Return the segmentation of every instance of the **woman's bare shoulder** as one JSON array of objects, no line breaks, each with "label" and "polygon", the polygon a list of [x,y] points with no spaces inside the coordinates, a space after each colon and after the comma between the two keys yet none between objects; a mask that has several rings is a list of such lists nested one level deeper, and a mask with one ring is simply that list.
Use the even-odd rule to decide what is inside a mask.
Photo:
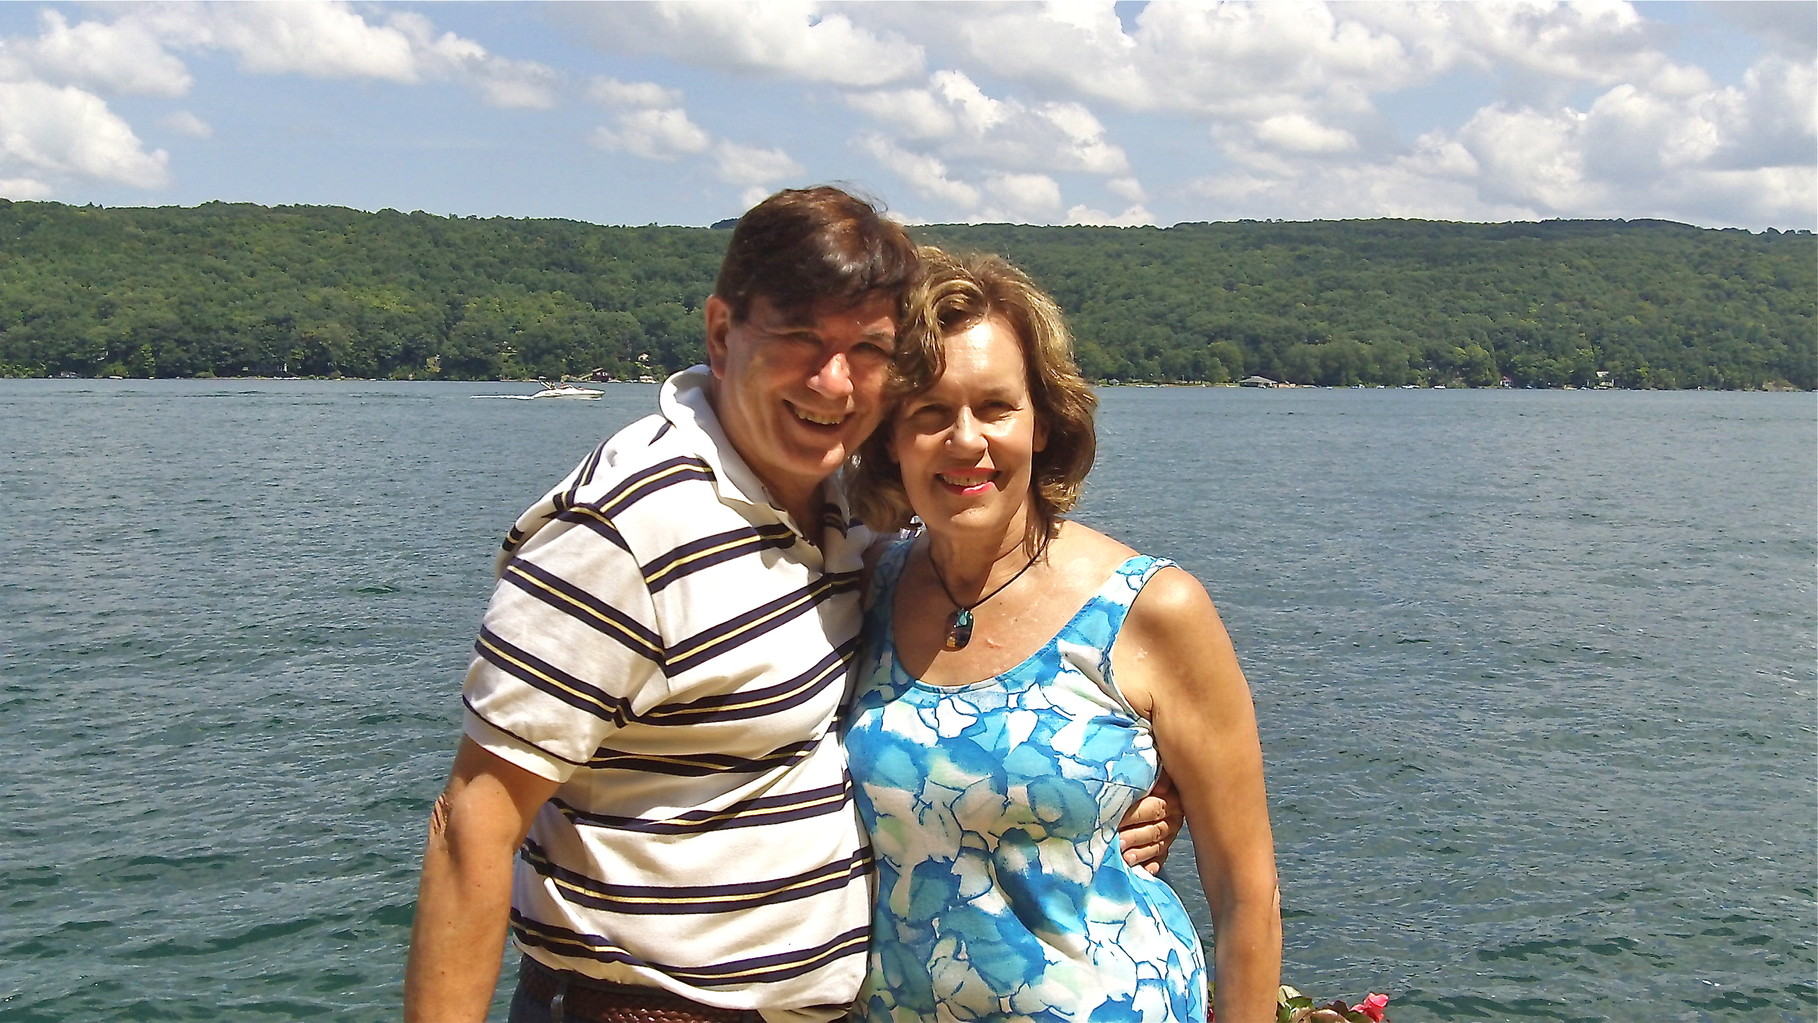
[{"label": "woman's bare shoulder", "polygon": [[1070,570],[1088,576],[1105,576],[1138,552],[1119,541],[1090,527],[1067,520],[1050,548],[1050,559],[1058,561],[1065,558]]},{"label": "woman's bare shoulder", "polygon": [[1163,630],[1201,625],[1217,620],[1217,613],[1210,596],[1203,584],[1193,575],[1177,565],[1161,568],[1149,579],[1131,610],[1132,619]]}]

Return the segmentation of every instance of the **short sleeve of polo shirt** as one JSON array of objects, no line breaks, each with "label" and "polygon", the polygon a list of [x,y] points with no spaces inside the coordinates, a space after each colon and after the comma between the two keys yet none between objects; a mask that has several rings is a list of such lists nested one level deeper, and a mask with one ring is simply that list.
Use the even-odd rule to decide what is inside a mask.
[{"label": "short sleeve of polo shirt", "polygon": [[623,726],[638,706],[649,706],[662,700],[661,646],[652,601],[640,567],[608,517],[588,500],[584,481],[597,454],[518,520],[481,628],[463,690],[467,736],[493,754],[537,775],[560,784],[588,762],[610,734]]}]

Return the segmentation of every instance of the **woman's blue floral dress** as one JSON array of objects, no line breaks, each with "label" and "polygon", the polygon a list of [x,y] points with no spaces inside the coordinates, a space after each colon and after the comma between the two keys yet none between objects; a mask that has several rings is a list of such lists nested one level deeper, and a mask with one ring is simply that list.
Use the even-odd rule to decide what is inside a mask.
[{"label": "woman's blue floral dress", "polygon": [[893,593],[913,542],[892,546],[879,561],[867,599],[865,640],[845,747],[877,861],[878,887],[867,978],[851,1017],[856,1020],[1203,1021],[1207,1012],[1204,958],[1194,927],[1168,884],[1124,865],[1115,829],[1126,810],[1155,781],[1157,762],[1150,726],[1123,699],[1110,679],[1110,650],[1137,591],[1168,562],[1145,556],[1131,557],[1045,647],[1003,675],[965,686],[934,686],[908,676],[896,661],[892,632]]}]

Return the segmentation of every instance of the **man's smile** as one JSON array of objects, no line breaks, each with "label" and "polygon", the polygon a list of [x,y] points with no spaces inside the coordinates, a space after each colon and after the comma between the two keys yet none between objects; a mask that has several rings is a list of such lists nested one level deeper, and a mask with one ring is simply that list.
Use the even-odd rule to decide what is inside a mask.
[{"label": "man's smile", "polygon": [[797,419],[814,425],[828,427],[839,426],[844,422],[848,414],[844,412],[832,413],[817,413],[791,402],[784,402]]}]

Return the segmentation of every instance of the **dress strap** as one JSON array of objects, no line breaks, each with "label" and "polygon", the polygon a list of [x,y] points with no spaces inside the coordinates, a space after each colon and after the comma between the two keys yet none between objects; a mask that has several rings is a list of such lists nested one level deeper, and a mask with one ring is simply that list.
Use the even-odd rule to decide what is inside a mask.
[{"label": "dress strap", "polygon": [[871,569],[864,597],[863,605],[868,615],[875,607],[890,608],[893,603],[893,593],[914,547],[915,534],[910,534],[891,541],[879,554]]},{"label": "dress strap", "polygon": [[1071,620],[1057,639],[1068,644],[1077,644],[1100,651],[1102,659],[1099,667],[1103,683],[1110,680],[1110,652],[1116,641],[1132,604],[1145,585],[1159,570],[1176,565],[1171,560],[1138,553],[1121,563],[1096,593]]}]

